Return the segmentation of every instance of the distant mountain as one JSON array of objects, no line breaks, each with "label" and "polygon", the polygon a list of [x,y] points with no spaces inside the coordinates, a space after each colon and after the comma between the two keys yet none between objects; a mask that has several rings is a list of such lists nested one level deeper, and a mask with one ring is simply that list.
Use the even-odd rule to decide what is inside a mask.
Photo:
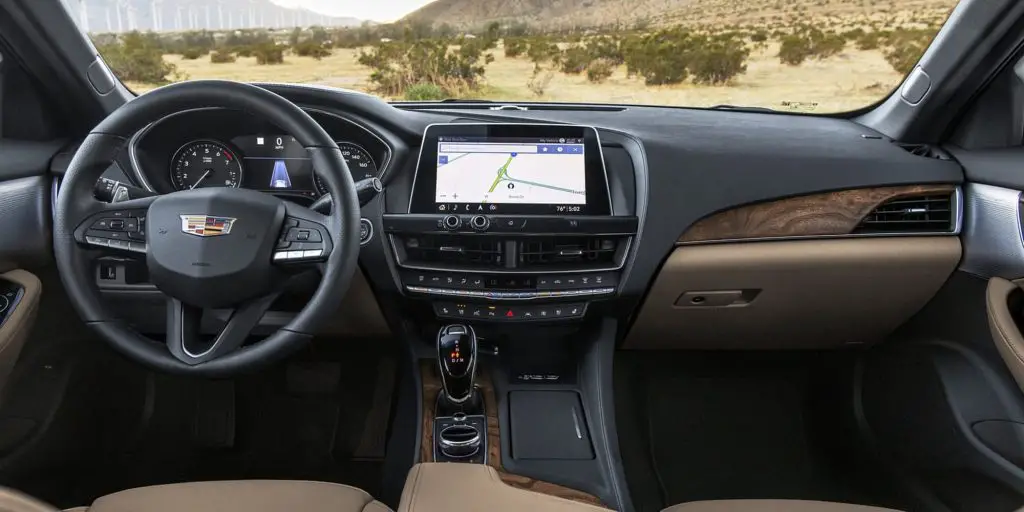
[{"label": "distant mountain", "polygon": [[264,27],[287,28],[298,26],[356,26],[362,24],[362,20],[350,17],[337,17],[324,15],[305,9],[283,7],[268,0],[63,0],[80,19],[85,19],[84,28],[91,32],[122,32],[135,29],[142,30],[174,31],[207,29],[212,30]]},{"label": "distant mountain", "polygon": [[672,0],[437,0],[406,16],[402,21],[415,22],[428,22],[436,25],[444,23],[457,27],[476,28],[493,21],[505,23],[523,22],[540,27],[586,27],[618,25],[682,23],[689,24],[771,23],[782,20],[826,16],[849,16],[876,17],[882,14],[891,16],[896,13],[925,14],[931,17],[943,17],[956,4],[956,0]]}]

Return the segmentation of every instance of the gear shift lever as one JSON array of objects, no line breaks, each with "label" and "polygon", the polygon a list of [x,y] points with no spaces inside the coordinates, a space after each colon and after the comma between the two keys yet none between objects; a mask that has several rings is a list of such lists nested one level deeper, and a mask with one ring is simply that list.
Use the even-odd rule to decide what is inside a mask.
[{"label": "gear shift lever", "polygon": [[476,366],[477,348],[477,337],[471,326],[460,324],[455,324],[441,327],[437,339],[438,358],[444,395],[449,403],[461,405],[472,398]]}]

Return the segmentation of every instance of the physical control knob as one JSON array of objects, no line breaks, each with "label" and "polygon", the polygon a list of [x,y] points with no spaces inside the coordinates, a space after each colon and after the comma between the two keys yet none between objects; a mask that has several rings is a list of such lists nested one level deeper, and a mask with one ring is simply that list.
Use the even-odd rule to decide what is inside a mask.
[{"label": "physical control knob", "polygon": [[476,215],[470,220],[470,224],[473,229],[477,231],[486,231],[489,227],[490,223],[489,219],[485,216],[481,215]]},{"label": "physical control knob", "polygon": [[447,215],[443,220],[443,224],[446,230],[457,230],[462,224],[461,218],[456,215]]}]

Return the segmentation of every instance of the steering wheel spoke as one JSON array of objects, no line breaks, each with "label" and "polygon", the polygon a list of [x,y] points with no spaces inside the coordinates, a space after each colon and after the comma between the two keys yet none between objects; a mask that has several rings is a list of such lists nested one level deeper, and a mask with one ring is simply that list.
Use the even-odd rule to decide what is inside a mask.
[{"label": "steering wheel spoke", "polygon": [[250,300],[234,309],[219,334],[208,339],[202,335],[202,325],[203,309],[172,298],[167,298],[167,349],[175,358],[189,365],[195,365],[215,359],[234,351],[241,347],[258,325],[260,321],[280,292],[276,292],[269,295]]},{"label": "steering wheel spoke", "polygon": [[275,264],[289,267],[318,266],[328,259],[336,244],[335,235],[330,228],[332,224],[330,218],[315,211],[286,201],[286,216],[273,253],[273,260]]},{"label": "steering wheel spoke", "polygon": [[155,199],[151,197],[110,204],[96,201],[91,213],[79,222],[75,230],[75,239],[79,244],[108,253],[126,254],[125,253],[143,254],[147,253],[146,230],[146,222],[149,206]]}]

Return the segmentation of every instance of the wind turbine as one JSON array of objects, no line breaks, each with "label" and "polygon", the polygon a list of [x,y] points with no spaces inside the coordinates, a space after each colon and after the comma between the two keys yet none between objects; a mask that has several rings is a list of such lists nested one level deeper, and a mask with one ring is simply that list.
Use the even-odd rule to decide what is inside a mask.
[{"label": "wind turbine", "polygon": [[135,7],[126,0],[126,7],[128,22],[129,31],[133,31],[137,29],[136,18],[136,11]]},{"label": "wind turbine", "polygon": [[249,0],[249,28],[253,28],[256,27],[256,16],[255,9],[254,4],[255,6],[255,0]]},{"label": "wind turbine", "polygon": [[183,8],[180,4],[179,6],[178,4],[176,14],[176,30],[180,32],[183,28],[182,12]]},{"label": "wind turbine", "polygon": [[204,29],[208,30],[212,29],[210,8],[209,4],[204,6],[205,14],[205,24]]},{"label": "wind turbine", "polygon": [[89,25],[87,5],[86,0],[80,0],[79,5],[79,9],[80,27],[83,32],[88,33],[89,31]]},{"label": "wind turbine", "polygon": [[107,31],[108,33],[113,32],[112,27],[110,12],[109,6],[105,7],[104,8],[104,12],[106,24]]},{"label": "wind turbine", "polygon": [[123,32],[123,24],[122,20],[121,9],[123,6],[124,0],[118,0],[115,5],[115,9],[117,25],[117,32],[119,33]]},{"label": "wind turbine", "polygon": [[153,29],[158,32],[162,30],[161,24],[160,13],[158,6],[162,0],[151,0],[151,12]]},{"label": "wind turbine", "polygon": [[217,8],[219,27],[220,31],[225,29],[225,20],[223,10],[223,6],[222,1],[218,1]]}]

